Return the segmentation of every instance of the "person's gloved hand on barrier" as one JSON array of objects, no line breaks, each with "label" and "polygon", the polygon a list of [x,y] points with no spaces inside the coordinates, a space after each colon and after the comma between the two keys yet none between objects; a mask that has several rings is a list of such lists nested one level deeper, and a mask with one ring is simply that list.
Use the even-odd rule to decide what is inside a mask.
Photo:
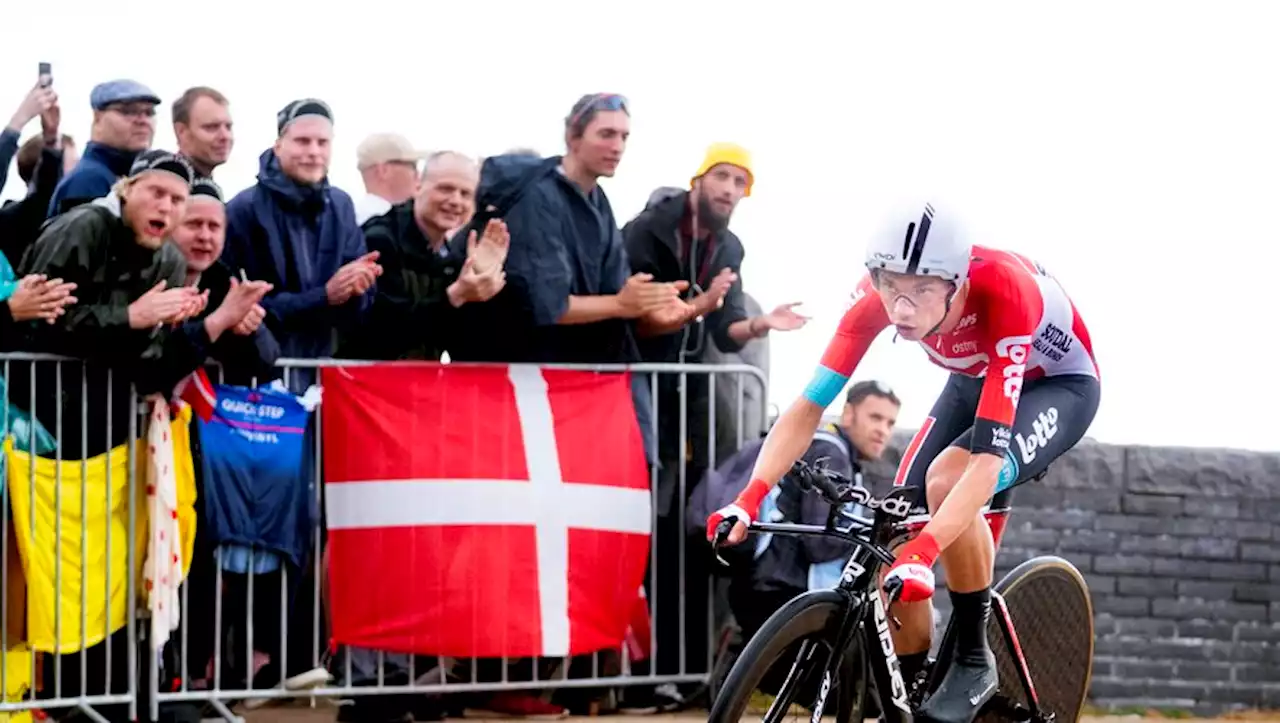
[{"label": "person's gloved hand on barrier", "polygon": [[883,589],[890,591],[895,587],[902,588],[897,598],[904,602],[917,602],[929,599],[933,594],[935,587],[935,579],[932,567],[940,552],[939,545],[929,532],[921,531],[917,536],[900,549],[884,580]]},{"label": "person's gloved hand on barrier", "polygon": [[725,542],[730,545],[738,544],[746,537],[748,525],[754,520],[761,503],[771,487],[760,479],[753,479],[735,499],[732,503],[711,514],[707,521],[707,540],[715,544],[717,528],[722,522],[733,517],[736,520]]}]

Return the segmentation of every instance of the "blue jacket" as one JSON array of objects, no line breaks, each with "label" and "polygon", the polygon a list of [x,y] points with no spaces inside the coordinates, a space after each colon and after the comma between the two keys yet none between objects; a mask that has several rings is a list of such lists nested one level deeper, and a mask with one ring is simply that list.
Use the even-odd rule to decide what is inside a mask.
[{"label": "blue jacket", "polygon": [[107,195],[118,179],[126,176],[138,152],[121,150],[91,141],[85,145],[84,153],[73,170],[63,177],[55,189],[46,214],[48,219],[75,206]]},{"label": "blue jacket", "polygon": [[509,289],[523,312],[512,321],[526,327],[518,337],[521,348],[510,350],[509,360],[537,362],[589,362],[612,363],[640,361],[630,321],[611,318],[590,324],[557,325],[567,308],[570,295],[604,295],[621,290],[631,272],[622,240],[608,197],[598,186],[588,195],[559,172],[560,157],[543,159],[517,155],[492,156],[485,161],[477,197],[477,209],[495,206],[510,230],[511,244],[505,268]]},{"label": "blue jacket", "polygon": [[227,205],[227,239],[221,259],[237,277],[242,269],[250,279],[266,280],[275,286],[262,302],[267,314],[266,323],[279,343],[283,357],[312,359],[333,356],[336,329],[348,328],[362,317],[372,303],[374,289],[337,307],[329,304],[324,286],[340,267],[367,253],[363,232],[356,221],[352,199],[345,192],[329,185],[327,179],[314,186],[302,186],[284,174],[271,148],[261,153],[258,183],[237,194]]}]

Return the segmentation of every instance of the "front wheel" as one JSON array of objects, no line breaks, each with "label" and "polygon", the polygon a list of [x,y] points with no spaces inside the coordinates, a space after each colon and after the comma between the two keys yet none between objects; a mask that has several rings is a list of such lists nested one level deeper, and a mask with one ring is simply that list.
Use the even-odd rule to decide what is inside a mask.
[{"label": "front wheel", "polygon": [[[821,690],[824,674],[834,652],[841,653],[838,674],[826,694],[824,709],[835,713],[837,723],[849,723],[860,719],[866,692],[866,661],[861,628],[857,627],[844,651],[834,651],[835,641],[847,609],[847,602],[841,594],[830,590],[803,593],[782,606],[763,625],[737,658],[714,702],[708,719],[710,723],[728,723],[758,716],[768,723],[774,723],[795,715],[808,718]],[[773,697],[764,711],[751,710],[756,691]]]}]

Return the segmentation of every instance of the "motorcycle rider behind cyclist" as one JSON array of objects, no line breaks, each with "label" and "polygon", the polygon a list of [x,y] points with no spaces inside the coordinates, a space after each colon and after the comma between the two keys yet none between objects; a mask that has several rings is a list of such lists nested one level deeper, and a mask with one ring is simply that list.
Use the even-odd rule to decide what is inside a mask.
[{"label": "motorcycle rider behind cyclist", "polygon": [[1023,255],[972,244],[954,218],[922,202],[898,209],[868,246],[865,261],[867,270],[808,388],[774,423],[745,491],[733,503],[707,518],[707,535],[713,539],[722,520],[735,520],[727,543],[741,542],[764,497],[805,451],[824,410],[838,395],[875,337],[891,323],[900,338],[921,343],[931,362],[951,372],[945,387],[903,456],[894,484],[916,488],[932,519],[916,537],[899,549],[882,582],[884,591],[901,593],[893,611],[903,624],[893,635],[904,679],[910,685],[924,664],[932,634],[933,563],[943,556],[958,635],[952,658],[936,691],[916,711],[920,720],[968,723],[997,690],[998,676],[986,633],[994,560],[993,537],[979,511],[995,493],[1043,475],[1049,464],[1082,439],[1096,413],[1100,395],[1099,375],[1087,328],[1063,288],[1041,266]]}]

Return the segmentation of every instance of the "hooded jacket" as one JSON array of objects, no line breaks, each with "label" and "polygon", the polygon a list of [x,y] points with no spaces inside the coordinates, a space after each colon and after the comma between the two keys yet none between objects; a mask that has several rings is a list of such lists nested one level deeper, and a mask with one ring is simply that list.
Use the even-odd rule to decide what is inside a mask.
[{"label": "hooded jacket", "polygon": [[340,267],[366,254],[366,244],[349,195],[324,180],[314,185],[301,185],[284,174],[272,148],[261,153],[258,183],[236,195],[227,205],[227,235],[222,260],[234,275],[243,269],[249,278],[268,281],[275,286],[261,304],[267,312],[266,323],[279,343],[284,357],[312,359],[333,356],[337,330],[355,324],[371,305],[375,289],[337,306],[330,305],[324,286]]},{"label": "hooded jacket", "polygon": [[[641,340],[640,347],[646,362],[680,362],[681,343],[689,333],[700,337],[684,345],[686,349],[706,349],[708,336],[722,353],[735,353],[743,347],[729,335],[729,326],[748,317],[744,304],[741,268],[745,253],[742,243],[735,234],[727,229],[693,243],[692,259],[685,259],[680,227],[689,203],[690,193],[682,192],[648,207],[622,229],[632,273],[651,273],[656,281],[673,282],[682,280],[694,282],[705,289],[722,268],[730,268],[738,277],[725,296],[721,307],[706,315],[705,320],[691,322],[686,329]],[[692,282],[686,298],[694,297]]]},{"label": "hooded jacket", "polygon": [[586,194],[560,172],[561,157],[539,158],[520,155],[503,155],[486,158],[477,195],[477,217],[472,224],[454,237],[452,244],[465,244],[467,229],[481,229],[490,217],[503,217],[512,239],[506,263],[507,286],[498,297],[507,296],[515,310],[507,315],[502,331],[509,344],[502,352],[505,361],[601,363],[635,362],[640,360],[630,320],[608,319],[588,324],[561,325],[557,323],[567,309],[570,295],[604,295],[617,293],[625,285],[630,269],[611,205],[600,186]]}]

